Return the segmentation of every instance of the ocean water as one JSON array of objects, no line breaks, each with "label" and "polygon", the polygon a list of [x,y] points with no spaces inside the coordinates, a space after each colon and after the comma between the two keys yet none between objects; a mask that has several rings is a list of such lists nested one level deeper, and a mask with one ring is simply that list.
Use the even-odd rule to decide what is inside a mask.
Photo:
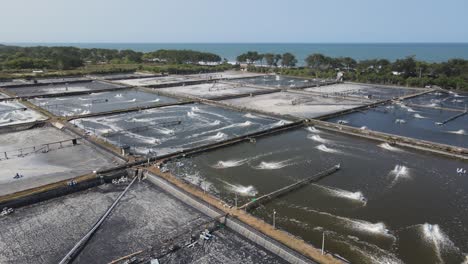
[{"label": "ocean water", "polygon": [[399,58],[403,58],[407,56],[415,55],[417,59],[432,62],[438,62],[445,61],[452,58],[459,58],[468,59],[468,43],[370,43],[356,43],[352,44],[340,43],[328,44],[324,43],[218,43],[11,43],[11,45],[30,46],[35,46],[39,45],[48,46],[74,46],[82,48],[132,49],[138,51],[147,52],[162,49],[190,49],[200,51],[213,52],[230,61],[235,61],[235,58],[240,54],[250,50],[262,53],[280,53],[291,52],[297,57],[299,66],[304,64],[304,59],[309,55],[315,53],[320,53],[334,57],[346,56],[359,60],[381,58],[387,59],[393,61]]}]

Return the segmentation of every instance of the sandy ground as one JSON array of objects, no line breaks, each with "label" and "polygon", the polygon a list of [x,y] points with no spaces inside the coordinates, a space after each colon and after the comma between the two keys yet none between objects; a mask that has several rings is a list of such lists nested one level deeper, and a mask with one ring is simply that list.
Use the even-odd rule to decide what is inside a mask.
[{"label": "sandy ground", "polygon": [[[140,250],[152,249],[157,256],[171,244],[184,245],[189,241],[191,235],[198,237],[204,226],[197,227],[209,219],[206,216],[177,200],[160,189],[147,182],[136,182],[76,259],[73,263],[105,263]],[[91,227],[110,205],[124,187],[109,184],[19,209],[9,216],[0,218],[0,224],[6,231],[0,233],[0,255],[0,263],[57,263]],[[229,230],[223,229],[214,233],[214,238],[209,241],[202,241],[193,248],[183,248],[163,258],[163,263],[285,263],[274,255],[252,244]]]},{"label": "sandy ground", "polygon": [[[10,133],[0,134],[0,165],[2,168],[0,171],[0,195],[11,193],[58,181],[86,174],[98,169],[114,166],[113,157],[104,154],[80,140],[76,146],[72,145],[71,140],[62,144],[61,148],[59,144],[49,145],[49,152],[43,153],[44,148],[43,145],[47,143],[60,141],[73,138],[73,137],[52,127],[46,127],[42,128],[34,129]],[[23,176],[23,178],[17,179],[13,179],[17,172]],[[7,152],[8,159],[5,159],[5,152]],[[36,146],[36,152],[32,147]]]},{"label": "sandy ground", "polygon": [[213,98],[217,97],[235,95],[252,93],[263,90],[262,89],[235,84],[221,83],[206,83],[204,84],[172,87],[159,89],[161,91],[176,95],[181,95],[192,96],[202,98]]},{"label": "sandy ground", "polygon": [[[364,104],[354,100],[353,101],[334,98],[328,98],[317,96],[308,96],[301,94],[286,92],[279,92],[276,93],[233,99],[223,101],[225,103],[240,107],[244,107],[248,109],[252,109],[270,112],[277,114],[290,115],[302,118],[312,118],[340,111],[360,106]],[[292,103],[296,101],[296,105]]]},{"label": "sandy ground", "polygon": [[352,97],[364,98],[368,96],[370,99],[381,100],[390,99],[394,97],[398,97],[410,94],[413,94],[419,92],[415,90],[396,87],[387,87],[367,85],[355,84],[341,83],[343,84],[336,84],[317,87],[307,88],[304,90],[319,93],[335,95],[344,95]]},{"label": "sandy ground", "polygon": [[35,121],[48,119],[39,113],[29,109],[24,110],[25,106],[17,101],[4,101],[0,103],[0,126],[5,126],[24,123],[34,122]]},{"label": "sandy ground", "polygon": [[167,76],[155,77],[147,78],[120,80],[118,82],[126,85],[135,86],[146,86],[163,84],[172,83],[177,83],[187,81],[192,81],[196,79],[194,79],[188,78],[184,76],[176,75],[169,75],[171,76]]}]

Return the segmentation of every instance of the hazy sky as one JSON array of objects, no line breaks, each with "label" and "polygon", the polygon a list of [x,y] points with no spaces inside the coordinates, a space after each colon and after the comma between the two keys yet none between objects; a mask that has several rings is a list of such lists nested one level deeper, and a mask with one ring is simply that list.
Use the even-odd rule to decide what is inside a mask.
[{"label": "hazy sky", "polygon": [[468,42],[468,0],[298,0],[56,0],[0,0],[1,13],[0,18],[0,43],[11,42],[322,42]]}]

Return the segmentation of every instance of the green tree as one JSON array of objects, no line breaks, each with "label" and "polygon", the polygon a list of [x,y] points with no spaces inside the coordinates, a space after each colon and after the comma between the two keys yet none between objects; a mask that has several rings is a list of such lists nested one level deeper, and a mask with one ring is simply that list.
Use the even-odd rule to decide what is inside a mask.
[{"label": "green tree", "polygon": [[249,51],[247,52],[242,54],[238,56],[237,57],[237,61],[242,63],[253,64],[256,62],[260,61],[263,57],[264,56],[255,51]]},{"label": "green tree", "polygon": [[284,67],[294,67],[296,65],[297,61],[297,60],[293,54],[289,53],[284,53],[282,56],[281,61],[281,65]]},{"label": "green tree", "polygon": [[408,77],[415,76],[416,70],[416,61],[414,56],[409,56],[403,59],[399,59],[394,62],[391,68],[395,71],[401,72],[403,76],[407,78]]},{"label": "green tree", "polygon": [[278,66],[278,63],[282,56],[280,54],[266,53],[267,54],[263,54],[263,56],[265,60],[267,65],[271,67],[274,66]]},{"label": "green tree", "polygon": [[316,54],[309,55],[305,60],[306,63],[309,68],[317,70],[328,70],[331,66],[331,58],[324,55],[323,54],[315,53]]}]

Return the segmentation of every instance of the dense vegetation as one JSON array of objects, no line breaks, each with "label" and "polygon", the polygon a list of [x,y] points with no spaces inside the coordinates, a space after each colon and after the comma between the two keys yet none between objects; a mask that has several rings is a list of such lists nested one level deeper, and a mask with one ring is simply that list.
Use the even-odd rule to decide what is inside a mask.
[{"label": "dense vegetation", "polygon": [[[237,57],[239,62],[247,62],[249,65],[249,71],[266,72],[273,72],[290,75],[319,78],[335,78],[339,71],[343,72],[345,80],[368,83],[403,85],[419,87],[434,86],[450,89],[464,89],[468,90],[468,60],[458,59],[453,59],[440,63],[432,63],[416,60],[414,55],[391,62],[385,59],[377,59],[357,61],[349,57],[332,58],[321,54],[312,54],[305,58],[305,67],[294,67],[297,61],[291,53],[279,54],[274,54],[270,53],[262,54],[250,51]],[[277,67],[280,65],[284,67]]]},{"label": "dense vegetation", "polygon": [[165,62],[173,64],[196,64],[200,62],[210,63],[211,62],[221,62],[221,57],[215,54],[211,53],[201,52],[189,50],[159,50],[154,52],[150,52],[143,55],[143,59],[148,61],[152,61]]},{"label": "dense vegetation", "polygon": [[266,61],[266,65],[270,66],[270,67],[274,66],[278,66],[278,62],[281,61],[281,66],[286,67],[293,67],[297,64],[297,60],[294,55],[290,53],[278,54],[267,53],[265,54],[260,54],[255,51],[249,51],[238,56],[237,57],[237,61],[242,63],[246,63],[251,65],[259,62],[263,65],[264,60]]},{"label": "dense vegetation", "polygon": [[165,64],[197,64],[200,62],[210,63],[211,62],[221,62],[221,58],[216,54],[187,50],[161,50],[145,53],[128,50],[98,49],[82,49],[74,47],[21,47],[0,45],[0,66],[2,70],[42,69],[53,70],[68,70],[75,69],[91,64],[135,64],[142,63],[146,61],[155,62],[162,62]]},{"label": "dense vegetation", "polygon": [[[94,73],[125,72],[129,71],[142,70],[175,74],[184,74],[221,71],[239,67],[239,65],[229,65],[216,54],[189,50],[160,50],[146,53],[129,50],[95,49],[82,49],[74,47],[24,47],[0,45],[0,79],[19,77],[30,77],[35,75],[31,70],[45,70],[40,76],[80,75]],[[335,78],[338,72],[343,72],[345,80],[369,83],[404,85],[421,87],[432,85],[453,89],[468,89],[468,60],[454,59],[440,63],[431,63],[417,60],[413,57],[402,58],[392,62],[385,59],[377,59],[357,61],[349,57],[332,58],[321,54],[312,54],[305,59],[305,67],[295,67],[298,61],[292,53],[279,54],[269,53],[261,54],[255,51],[249,51],[236,57],[238,62],[247,64],[250,71],[265,72],[272,72],[305,77],[324,78]]]}]

